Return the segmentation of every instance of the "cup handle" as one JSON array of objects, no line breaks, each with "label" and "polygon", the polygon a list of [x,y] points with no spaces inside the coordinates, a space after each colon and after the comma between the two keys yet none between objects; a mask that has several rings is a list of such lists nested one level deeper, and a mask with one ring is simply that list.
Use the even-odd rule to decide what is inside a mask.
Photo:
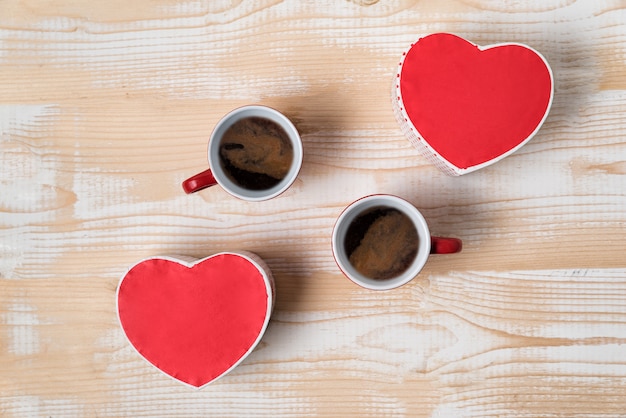
[{"label": "cup handle", "polygon": [[431,254],[446,254],[457,253],[461,251],[462,247],[462,240],[455,238],[448,238],[431,236]]},{"label": "cup handle", "polygon": [[198,191],[203,189],[218,184],[210,169],[208,169],[191,177],[182,182],[182,186],[185,193],[190,194]]}]

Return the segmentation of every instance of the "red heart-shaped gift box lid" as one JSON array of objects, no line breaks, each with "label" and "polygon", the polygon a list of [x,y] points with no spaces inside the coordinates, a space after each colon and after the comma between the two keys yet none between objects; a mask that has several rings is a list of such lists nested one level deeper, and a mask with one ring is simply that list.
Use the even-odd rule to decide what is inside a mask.
[{"label": "red heart-shaped gift box lid", "polygon": [[538,131],[548,115],[552,102],[554,89],[553,76],[549,64],[541,54],[526,45],[510,43],[480,47],[452,34],[436,33],[421,38],[403,54],[394,82],[392,96],[394,112],[406,137],[430,161],[446,173],[452,175],[462,175],[493,164],[517,150],[531,139]]},{"label": "red heart-shaped gift box lid", "polygon": [[200,388],[226,374],[245,359],[258,344],[266,329],[272,312],[274,300],[274,287],[272,275],[266,264],[257,255],[246,252],[224,252],[199,260],[171,257],[156,257],[143,260],[131,267],[120,281],[117,293],[117,308],[120,324],[129,342],[142,357],[165,374],[192,387]]}]

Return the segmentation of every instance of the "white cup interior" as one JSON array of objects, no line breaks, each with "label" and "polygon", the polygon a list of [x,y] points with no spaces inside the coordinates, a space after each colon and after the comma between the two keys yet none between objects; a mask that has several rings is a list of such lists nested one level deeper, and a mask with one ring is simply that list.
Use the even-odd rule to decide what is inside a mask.
[{"label": "white cup interior", "polygon": [[[387,290],[401,286],[414,278],[421,270],[429,257],[431,245],[430,233],[426,221],[419,211],[410,203],[398,197],[390,195],[371,195],[363,198],[353,203],[344,210],[337,220],[332,234],[332,247],[335,260],[345,276],[362,287],[374,290]],[[378,280],[365,276],[355,269],[350,262],[344,244],[349,226],[361,214],[369,210],[381,206],[397,209],[409,217],[415,226],[419,240],[416,258],[406,270],[398,276],[388,279]]]},{"label": "white cup interior", "polygon": [[[208,164],[219,185],[232,195],[247,201],[258,201],[270,199],[284,192],[295,180],[301,168],[303,156],[303,149],[300,135],[291,121],[281,113],[269,107],[253,105],[235,109],[223,117],[214,128],[209,141],[208,152]],[[219,152],[220,141],[224,134],[233,124],[242,119],[250,117],[258,117],[268,119],[276,123],[284,129],[290,139],[293,150],[293,160],[288,173],[279,183],[269,189],[259,190],[246,189],[230,179],[220,163]]]}]

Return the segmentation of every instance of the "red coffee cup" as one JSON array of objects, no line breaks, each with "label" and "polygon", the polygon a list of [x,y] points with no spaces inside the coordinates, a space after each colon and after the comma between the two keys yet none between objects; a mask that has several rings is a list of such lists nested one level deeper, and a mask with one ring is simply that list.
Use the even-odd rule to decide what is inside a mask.
[{"label": "red coffee cup", "polygon": [[[338,218],[333,229],[332,240],[332,248],[335,261],[340,269],[348,279],[365,288],[375,290],[388,290],[404,285],[419,274],[431,254],[448,254],[460,252],[462,248],[462,241],[456,238],[447,238],[431,236],[425,219],[415,206],[405,200],[393,195],[378,194],[364,197],[354,202],[345,209]],[[409,246],[415,246],[415,252],[408,251],[408,255],[402,262],[405,266],[396,269],[391,277],[379,278],[364,275],[363,270],[355,266],[353,257],[356,251],[351,253],[347,243],[356,241],[352,235],[353,225],[376,211],[379,220],[384,214],[397,213],[406,216],[403,223],[395,223],[399,226],[395,229],[386,229],[382,224],[378,231],[371,233],[378,234],[373,237],[372,248],[381,250],[377,253],[370,248],[363,253],[367,256],[367,263],[377,265],[377,257],[394,257],[394,248],[399,248],[399,252],[405,251]],[[410,242],[400,244],[393,241],[401,236]],[[391,246],[384,243],[386,232],[390,234]],[[358,237],[359,245],[365,245],[366,238]],[[406,233],[414,227],[415,233]]]},{"label": "red coffee cup", "polygon": [[[211,186],[218,185],[231,195],[247,201],[258,201],[267,200],[279,195],[289,188],[296,178],[301,168],[303,157],[303,147],[299,133],[291,121],[281,113],[276,110],[265,106],[251,105],[238,108],[225,115],[216,125],[209,139],[207,157],[210,168],[187,179],[181,184],[186,193],[190,194]],[[292,161],[285,176],[274,185],[265,189],[257,190],[244,187],[230,176],[220,161],[220,146],[225,133],[236,123],[247,118],[259,118],[266,119],[277,125],[284,131],[293,151]]]}]

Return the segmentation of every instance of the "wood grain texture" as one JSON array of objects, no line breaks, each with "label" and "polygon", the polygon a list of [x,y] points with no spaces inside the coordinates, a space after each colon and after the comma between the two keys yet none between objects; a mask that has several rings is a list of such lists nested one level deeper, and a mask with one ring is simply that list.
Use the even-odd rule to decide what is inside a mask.
[{"label": "wood grain texture", "polygon": [[[626,415],[626,42],[626,4],[621,1],[564,0],[513,2],[497,0],[421,1],[400,0],[250,1],[84,1],[0,0],[0,417],[376,416],[419,417],[617,417]],[[480,45],[520,41],[542,52],[555,72],[555,96],[551,113],[539,134],[520,150],[495,165],[459,178],[446,177],[422,158],[403,137],[392,113],[390,90],[399,56],[419,36],[438,31],[454,32]],[[268,331],[257,349],[229,375],[200,391],[192,391],[154,371],[126,342],[115,315],[115,289],[126,267],[145,257],[170,253],[202,257],[224,250],[250,250],[262,256],[275,274],[278,300]],[[340,274],[330,252],[330,232],[340,211],[353,200],[371,193],[396,193],[420,207],[434,234],[461,237],[465,250],[458,255],[432,257],[419,277],[400,289],[381,293],[359,289]],[[301,174],[291,190],[271,201],[247,204],[214,187],[186,197],[179,183],[206,167],[206,142],[212,128],[224,113],[250,102],[268,105],[288,114],[302,134],[305,156]]]}]

